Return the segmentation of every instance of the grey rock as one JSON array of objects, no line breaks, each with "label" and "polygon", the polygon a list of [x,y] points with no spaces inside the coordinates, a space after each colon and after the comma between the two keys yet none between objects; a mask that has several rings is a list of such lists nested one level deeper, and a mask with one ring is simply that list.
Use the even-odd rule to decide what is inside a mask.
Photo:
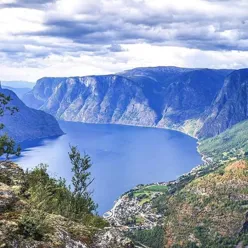
[{"label": "grey rock", "polygon": [[124,72],[117,75],[97,76],[62,78],[43,78],[38,80],[34,88],[23,97],[24,102],[30,107],[42,110],[51,114],[60,120],[90,123],[110,123],[143,126],[150,126],[166,128],[173,128],[177,129],[188,121],[193,119],[198,120],[203,112],[209,107],[223,85],[225,75],[229,73],[229,70],[194,69],[171,67],[156,67],[154,68],[139,68]]},{"label": "grey rock", "polygon": [[216,99],[212,104],[209,110],[207,111],[203,126],[197,135],[201,138],[205,138],[217,135],[222,132],[236,124],[248,118],[248,69],[243,69],[241,70],[237,70],[231,73],[225,80],[224,86],[219,93]]}]

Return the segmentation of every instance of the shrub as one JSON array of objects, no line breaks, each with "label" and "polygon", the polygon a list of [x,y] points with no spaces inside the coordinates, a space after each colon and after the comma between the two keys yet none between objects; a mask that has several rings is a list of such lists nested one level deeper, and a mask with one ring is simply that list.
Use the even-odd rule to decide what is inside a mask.
[{"label": "shrub", "polygon": [[19,222],[19,234],[20,234],[25,238],[31,238],[35,240],[41,241],[45,239],[45,235],[51,231],[51,229],[48,224],[46,220],[46,215],[45,213],[41,211],[32,210],[24,213],[21,218]]}]

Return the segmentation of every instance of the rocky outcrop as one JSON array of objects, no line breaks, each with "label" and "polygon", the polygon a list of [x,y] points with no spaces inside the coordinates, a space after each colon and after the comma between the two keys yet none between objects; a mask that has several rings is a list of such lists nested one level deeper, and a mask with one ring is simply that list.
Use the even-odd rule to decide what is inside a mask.
[{"label": "rocky outcrop", "polygon": [[48,114],[43,111],[32,109],[28,107],[19,99],[15,93],[9,90],[0,88],[0,93],[11,97],[11,101],[8,106],[14,106],[18,108],[18,112],[13,115],[11,115],[7,110],[4,116],[0,117],[0,123],[3,123],[6,127],[2,130],[0,130],[0,134],[6,133],[11,137],[18,142],[21,142],[25,140],[30,140],[58,136],[64,134],[60,128],[58,123],[54,117]]},{"label": "rocky outcrop", "polygon": [[[126,71],[117,75],[78,77],[64,78],[43,78],[38,80],[33,90],[26,94],[23,99],[26,104],[30,107],[43,110],[62,120],[83,122],[90,123],[108,123],[149,126],[158,126],[158,127],[179,129],[186,125],[185,132],[189,132],[190,127],[196,124],[201,114],[208,108],[223,85],[225,75],[230,72],[226,70],[194,69],[189,69],[173,67],[158,67],[156,68],[138,68],[130,71]],[[201,122],[196,125],[200,126]]]},{"label": "rocky outcrop", "polygon": [[203,127],[199,130],[198,136],[202,138],[211,137],[217,135],[236,124],[248,118],[248,69],[243,69],[232,72],[226,79],[223,87],[218,95],[216,99],[212,104],[211,108],[207,111],[206,116]]},{"label": "rocky outcrop", "polygon": [[[45,225],[44,229],[45,233],[44,237],[40,239],[35,236],[26,236],[27,231],[31,232],[35,228],[40,228],[34,225],[35,222],[24,222],[23,218],[34,219],[40,219],[41,210],[34,208],[33,204],[29,201],[30,195],[27,189],[28,185],[27,180],[27,176],[22,169],[12,162],[2,161],[0,164],[0,247],[26,248],[51,247],[84,248],[134,248],[133,243],[120,232],[114,228],[102,229],[97,229],[90,226],[86,226],[79,222],[72,221],[62,216],[49,213],[42,213],[42,222],[38,223],[42,226],[44,221]],[[22,227],[25,223],[25,228]]]},{"label": "rocky outcrop", "polygon": [[94,244],[90,247],[93,248],[111,248],[109,247],[118,248],[133,248],[135,247],[132,241],[124,235],[123,230],[119,230],[119,229],[115,227],[111,227],[99,233],[96,236],[94,240]]}]

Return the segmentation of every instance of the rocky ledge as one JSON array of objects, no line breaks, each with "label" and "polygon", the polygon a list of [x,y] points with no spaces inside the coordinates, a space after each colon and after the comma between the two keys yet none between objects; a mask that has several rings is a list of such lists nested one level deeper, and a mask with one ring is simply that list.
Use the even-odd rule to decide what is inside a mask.
[{"label": "rocky ledge", "polygon": [[[85,225],[71,221],[61,216],[47,213],[43,216],[46,220],[49,231],[46,235],[46,239],[41,241],[33,237],[26,237],[23,228],[21,220],[25,214],[30,213],[30,216],[40,210],[34,209],[29,201],[29,195],[25,190],[25,173],[19,166],[11,162],[3,161],[0,164],[0,247],[28,248],[49,247],[86,248],[130,248],[134,247],[131,241],[123,236],[119,231],[114,228],[97,229],[97,230]],[[25,228],[33,229],[32,225]]]}]

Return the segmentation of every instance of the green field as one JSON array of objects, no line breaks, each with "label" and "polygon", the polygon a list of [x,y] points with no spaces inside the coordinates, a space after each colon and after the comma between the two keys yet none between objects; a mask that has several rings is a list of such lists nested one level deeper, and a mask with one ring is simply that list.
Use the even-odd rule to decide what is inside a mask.
[{"label": "green field", "polygon": [[164,185],[148,185],[150,186],[145,186],[140,188],[140,189],[130,191],[129,193],[128,191],[128,195],[130,198],[134,197],[138,200],[140,205],[142,205],[146,203],[151,201],[153,195],[157,193],[161,194],[169,192],[168,191],[168,186]]}]

